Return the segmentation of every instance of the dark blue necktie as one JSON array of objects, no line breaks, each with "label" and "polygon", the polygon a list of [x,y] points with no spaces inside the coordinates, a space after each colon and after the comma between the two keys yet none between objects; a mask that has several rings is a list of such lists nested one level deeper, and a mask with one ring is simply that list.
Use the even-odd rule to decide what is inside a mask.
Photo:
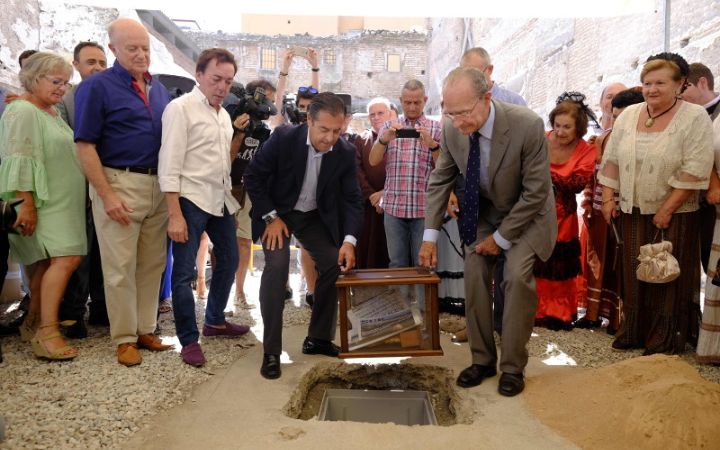
[{"label": "dark blue necktie", "polygon": [[479,133],[475,132],[470,137],[470,146],[467,167],[465,192],[461,212],[459,219],[459,232],[464,244],[469,245],[475,241],[477,232],[479,205],[480,160]]}]

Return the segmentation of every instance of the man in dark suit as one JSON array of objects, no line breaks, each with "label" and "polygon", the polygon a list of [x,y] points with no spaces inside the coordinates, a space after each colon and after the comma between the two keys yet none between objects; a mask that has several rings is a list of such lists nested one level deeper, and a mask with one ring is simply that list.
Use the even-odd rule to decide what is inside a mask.
[{"label": "man in dark suit", "polygon": [[333,342],[337,317],[337,297],[335,282],[341,271],[346,271],[354,267],[356,238],[359,234],[362,221],[362,199],[356,178],[355,147],[339,138],[345,117],[345,105],[339,97],[331,93],[320,93],[314,97],[309,107],[307,124],[277,128],[249,165],[244,174],[244,182],[253,205],[253,215],[255,219],[261,218],[266,226],[262,234],[265,263],[260,285],[260,303],[264,326],[264,357],[260,372],[265,378],[274,379],[281,376],[279,356],[282,350],[282,319],[289,262],[289,237],[292,233],[309,253],[315,263],[318,274],[310,323],[302,348],[303,353],[337,356],[340,350]]},{"label": "man in dark suit", "polygon": [[425,222],[426,226],[419,260],[422,265],[432,267],[436,266],[437,254],[435,242],[455,179],[460,174],[465,176],[466,186],[459,224],[460,232],[465,248],[465,276],[467,328],[473,364],[462,371],[457,380],[459,387],[471,387],[480,384],[484,378],[496,375],[497,353],[493,333],[493,319],[491,285],[496,258],[502,251],[505,255],[504,278],[501,288],[506,296],[503,314],[499,390],[501,395],[514,396],[524,389],[524,369],[528,360],[527,344],[532,331],[537,300],[533,270],[536,257],[546,260],[552,252],[557,234],[555,207],[542,119],[527,108],[493,100],[483,73],[474,68],[459,68],[452,71],[445,80],[443,90],[444,119],[440,154],[429,181]]}]

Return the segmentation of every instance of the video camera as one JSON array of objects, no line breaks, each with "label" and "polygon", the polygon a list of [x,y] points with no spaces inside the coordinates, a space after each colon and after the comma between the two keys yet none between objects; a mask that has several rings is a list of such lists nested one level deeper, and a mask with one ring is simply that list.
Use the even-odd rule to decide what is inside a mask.
[{"label": "video camera", "polygon": [[307,111],[300,111],[297,106],[297,95],[293,93],[288,93],[283,98],[283,114],[287,120],[289,122],[295,125],[302,124],[307,122]]},{"label": "video camera", "polygon": [[249,136],[263,142],[269,138],[270,133],[270,129],[263,121],[268,119],[277,113],[277,109],[267,97],[264,89],[258,86],[252,93],[248,93],[241,85],[234,83],[230,90],[230,92],[224,101],[223,106],[229,114],[233,123],[238,116],[244,114],[248,114],[250,119],[245,129],[239,130]]}]

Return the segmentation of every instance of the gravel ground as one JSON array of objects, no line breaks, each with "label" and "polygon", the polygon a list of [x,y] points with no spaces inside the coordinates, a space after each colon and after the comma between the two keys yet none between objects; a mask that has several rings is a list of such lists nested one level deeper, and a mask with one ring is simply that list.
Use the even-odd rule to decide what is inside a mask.
[{"label": "gravel ground", "polygon": [[[208,362],[201,370],[182,364],[177,350],[158,353],[142,351],[143,364],[128,369],[116,363],[115,350],[104,327],[89,327],[90,338],[71,342],[80,348],[80,356],[71,362],[48,362],[35,359],[29,344],[20,342],[18,336],[2,337],[2,345],[5,361],[0,366],[0,412],[6,423],[5,441],[0,444],[0,448],[80,448],[87,449],[120,447],[125,438],[138,430],[146,419],[188,399],[194,385],[202,383],[246,354],[249,348],[260,343],[254,337],[262,333],[259,309],[243,310],[231,306],[227,314],[232,322],[253,324],[252,333],[240,339],[206,338],[201,341]],[[613,338],[601,330],[575,330],[568,332],[557,332],[536,328],[530,341],[529,352],[549,364],[567,364],[590,368],[599,367],[640,355],[640,351],[614,352],[610,347]],[[291,282],[296,291],[293,301],[286,303],[285,325],[308,323],[309,309],[300,305],[298,275],[293,273]],[[720,384],[720,367],[697,365],[691,352],[683,357],[707,379]],[[175,341],[172,313],[161,314],[162,337],[168,341]],[[444,332],[452,332],[462,327],[462,318],[442,314],[441,321]],[[248,277],[250,302],[255,304],[259,276]],[[198,300],[196,310],[198,318],[203,318],[204,301]]]}]

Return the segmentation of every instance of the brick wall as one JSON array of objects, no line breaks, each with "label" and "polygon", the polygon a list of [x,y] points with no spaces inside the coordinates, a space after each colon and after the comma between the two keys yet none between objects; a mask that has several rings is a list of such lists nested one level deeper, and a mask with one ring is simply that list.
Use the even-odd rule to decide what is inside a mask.
[{"label": "brick wall", "polygon": [[[353,107],[355,112],[363,112],[368,100],[379,95],[397,99],[403,84],[412,77],[427,82],[427,48],[428,36],[422,33],[381,31],[329,37],[316,37],[304,35],[270,37],[257,35],[213,33],[190,33],[200,49],[215,46],[224,47],[233,52],[240,62],[236,80],[245,83],[263,76],[275,84],[282,64],[282,51],[287,47],[295,45],[315,48],[319,52],[321,89],[353,94]],[[309,85],[311,78],[311,67],[305,59],[296,58],[291,67],[288,82],[288,92],[295,92],[299,86]],[[273,70],[260,70],[260,56],[262,48],[276,48],[276,64]],[[386,70],[386,58],[388,54],[399,54],[401,62],[399,72],[391,73]],[[326,50],[334,50],[336,61],[333,65],[325,64],[323,56]]]},{"label": "brick wall", "polygon": [[[639,84],[639,76],[642,64],[648,56],[663,51],[664,37],[664,0],[655,0],[655,11],[623,17],[563,19],[468,19],[472,46],[483,46],[491,53],[494,66],[494,80],[519,93],[528,101],[529,106],[545,118],[554,105],[555,98],[565,90],[578,90],[587,95],[593,108],[599,109],[597,104],[603,87],[611,82],[620,81],[629,86]],[[720,0],[673,0],[671,11],[670,51],[679,53],[690,62],[704,62],[720,79]],[[428,56],[430,98],[429,107],[437,112],[443,76],[459,62],[466,25],[464,19],[432,19]]]}]

